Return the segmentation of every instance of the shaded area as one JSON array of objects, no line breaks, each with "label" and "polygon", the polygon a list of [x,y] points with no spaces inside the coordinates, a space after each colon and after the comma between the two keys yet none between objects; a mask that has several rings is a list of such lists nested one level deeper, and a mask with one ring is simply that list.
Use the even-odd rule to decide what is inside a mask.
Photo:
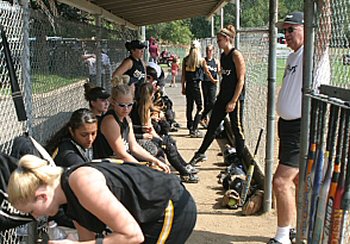
[{"label": "shaded area", "polygon": [[[252,236],[230,235],[218,233],[215,233],[208,231],[194,231],[191,236],[190,239],[185,243],[190,244],[202,243],[201,244],[211,243],[230,244],[239,242],[242,243],[252,243],[263,242],[267,243],[266,242],[271,238],[267,237],[252,235]],[[234,228],[234,223],[232,223],[232,228]]]}]

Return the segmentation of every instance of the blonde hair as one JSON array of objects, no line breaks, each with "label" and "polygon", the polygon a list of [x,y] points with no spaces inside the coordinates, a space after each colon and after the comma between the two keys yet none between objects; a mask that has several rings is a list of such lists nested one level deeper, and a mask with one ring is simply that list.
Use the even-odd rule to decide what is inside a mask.
[{"label": "blonde hair", "polygon": [[130,80],[130,77],[127,75],[119,75],[121,76],[116,76],[112,78],[111,82],[113,87],[118,86],[116,85],[128,84]]},{"label": "blonde hair", "polygon": [[47,161],[40,158],[36,156],[27,154],[22,157],[19,161],[18,167],[11,175],[9,181],[7,190],[8,192],[8,199],[14,206],[21,203],[34,200],[35,196],[35,192],[40,186],[47,185],[53,185],[55,181],[61,177],[63,171],[62,167],[50,166]]},{"label": "blonde hair", "polygon": [[140,90],[140,95],[138,101],[138,114],[140,117],[140,118],[142,125],[147,125],[148,122],[150,118],[150,111],[153,103],[152,100],[152,96],[154,88],[153,88],[152,84],[148,83],[145,83],[141,85]]},{"label": "blonde hair", "polygon": [[233,42],[236,35],[236,31],[234,26],[232,25],[227,25],[227,26],[221,29],[217,34],[217,36],[221,35],[225,37],[229,37],[231,41],[232,42]]},{"label": "blonde hair", "polygon": [[118,85],[112,88],[112,93],[111,95],[112,99],[116,99],[121,96],[132,95],[133,97],[133,92],[131,87],[125,84],[121,84],[119,85]]},{"label": "blonde hair", "polygon": [[190,70],[195,70],[197,68],[201,67],[202,63],[202,59],[200,49],[196,47],[191,47],[189,55],[187,57],[186,63],[186,67]]}]

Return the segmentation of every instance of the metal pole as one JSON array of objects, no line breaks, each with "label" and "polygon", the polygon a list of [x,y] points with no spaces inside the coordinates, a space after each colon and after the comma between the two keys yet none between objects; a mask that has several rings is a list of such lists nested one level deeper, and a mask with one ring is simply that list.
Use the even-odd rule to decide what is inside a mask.
[{"label": "metal pole", "polygon": [[276,57],[276,48],[277,30],[274,24],[277,22],[278,4],[278,0],[270,0],[269,13],[269,32],[270,40],[274,40],[269,42],[269,48],[268,71],[268,87],[267,110],[267,120],[266,147],[265,170],[264,195],[264,212],[271,211],[272,201],[272,175],[274,159],[274,147],[275,125],[275,95],[276,73],[276,68],[277,64]]},{"label": "metal pole", "polygon": [[310,110],[311,98],[305,95],[311,90],[312,81],[313,53],[313,17],[314,15],[313,0],[304,0],[304,14],[305,18],[304,29],[304,39],[303,74],[303,91],[302,109],[301,130],[300,151],[299,174],[299,181],[298,192],[297,207],[298,205],[297,214],[297,243],[301,243],[301,235],[303,209],[304,195],[304,187],[305,183],[304,179],[308,148],[309,140],[308,136],[310,123]]},{"label": "metal pole", "polygon": [[142,42],[145,42],[146,40],[146,28],[147,27],[143,26],[141,28],[141,33],[139,34],[141,34],[140,38]]},{"label": "metal pole", "polygon": [[141,26],[143,27],[140,27],[138,32],[139,38],[142,42],[145,42],[147,46],[144,53],[144,59],[145,61],[149,61],[150,56],[149,49],[149,42],[148,40],[146,43],[146,31],[146,26]]},{"label": "metal pole", "polygon": [[240,32],[239,34],[240,26],[240,0],[236,0],[236,29],[235,46],[238,50],[239,49],[240,43]]},{"label": "metal pole", "polygon": [[26,130],[31,136],[33,129],[33,116],[32,112],[33,102],[32,85],[30,73],[31,73],[30,68],[30,51],[29,34],[30,26],[29,28],[30,14],[28,4],[28,0],[21,0],[21,4],[23,9],[23,53],[21,62],[22,66],[22,80],[24,89],[23,93],[25,101],[25,106],[27,117],[26,126]]},{"label": "metal pole", "polygon": [[222,29],[224,26],[224,10],[222,7],[220,10],[220,28]]},{"label": "metal pole", "polygon": [[[21,0],[21,4],[23,9],[23,53],[21,61],[22,67],[22,81],[24,85],[24,92],[25,106],[27,114],[27,122],[26,129],[30,135],[32,135],[33,125],[33,119],[32,108],[33,104],[32,95],[33,92],[32,87],[32,83],[30,77],[30,50],[29,37],[29,33],[30,27],[29,29],[30,13],[29,4],[28,0]],[[26,225],[24,228],[27,228],[28,231],[27,236],[22,237],[25,243],[32,244],[36,243],[38,237],[37,224],[33,222]]]},{"label": "metal pole", "polygon": [[215,36],[214,25],[215,24],[214,21],[214,14],[211,18],[211,37],[214,37]]},{"label": "metal pole", "polygon": [[97,44],[95,53],[96,57],[96,85],[104,87],[104,84],[101,84],[101,76],[102,72],[101,71],[102,67],[102,63],[101,56],[102,58],[101,49],[101,39],[102,34],[101,25],[101,17],[100,15],[96,15],[96,25],[98,29],[97,37],[96,38],[96,44]]}]

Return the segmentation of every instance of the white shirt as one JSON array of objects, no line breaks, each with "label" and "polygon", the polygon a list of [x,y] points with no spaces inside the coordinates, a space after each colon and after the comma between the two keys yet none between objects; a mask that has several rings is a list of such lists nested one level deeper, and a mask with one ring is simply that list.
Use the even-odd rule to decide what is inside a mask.
[{"label": "white shirt", "polygon": [[319,93],[318,89],[320,85],[325,84],[323,85],[328,85],[330,84],[331,76],[331,68],[329,56],[329,48],[327,47],[319,58],[318,62],[317,62],[313,72],[313,78],[314,76],[312,88],[315,93]]},{"label": "white shirt", "polygon": [[280,117],[286,120],[292,120],[301,118],[301,113],[303,76],[303,46],[297,51],[292,53],[288,56],[285,70],[284,75],[283,82],[278,98],[276,108],[278,113]]},{"label": "white shirt", "polygon": [[101,61],[103,68],[102,66],[101,74],[106,74],[107,68],[108,70],[109,75],[111,72],[110,67],[111,69],[110,60],[110,59],[108,55],[104,53],[101,53],[102,57],[101,55]]}]

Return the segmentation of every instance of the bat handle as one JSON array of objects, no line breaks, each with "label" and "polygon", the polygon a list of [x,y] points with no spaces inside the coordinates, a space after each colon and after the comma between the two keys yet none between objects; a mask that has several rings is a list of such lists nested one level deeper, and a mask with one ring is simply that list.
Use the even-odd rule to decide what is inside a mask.
[{"label": "bat handle", "polygon": [[247,195],[249,191],[251,181],[254,170],[254,164],[252,164],[254,163],[250,164],[247,175],[247,178],[243,188],[240,201],[240,204],[242,207],[245,202],[247,197]]}]

